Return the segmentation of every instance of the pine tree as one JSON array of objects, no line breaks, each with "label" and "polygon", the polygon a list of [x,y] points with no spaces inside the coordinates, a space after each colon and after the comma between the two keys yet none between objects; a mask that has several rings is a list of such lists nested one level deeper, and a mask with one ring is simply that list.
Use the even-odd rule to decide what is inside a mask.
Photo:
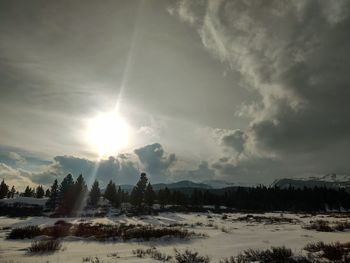
[{"label": "pine tree", "polygon": [[202,205],[203,201],[202,191],[198,189],[194,189],[192,193],[190,198],[192,206],[193,205]]},{"label": "pine tree", "polygon": [[54,210],[57,207],[59,195],[58,184],[58,182],[56,178],[52,186],[51,187],[49,199],[47,203],[47,206],[50,208]]},{"label": "pine tree", "polygon": [[114,183],[113,183],[111,179],[110,181],[107,185],[106,190],[105,188],[104,198],[110,201],[111,203],[115,197],[116,193],[116,187]]},{"label": "pine tree", "polygon": [[82,204],[83,200],[87,195],[88,191],[88,188],[82,175],[81,173],[74,184],[74,198],[75,204],[78,208]]},{"label": "pine tree", "polygon": [[118,192],[117,192],[115,183],[114,183],[111,181],[110,181],[107,186],[104,194],[104,198],[108,200],[112,203],[112,205],[116,207],[120,207],[121,198],[118,190]]},{"label": "pine tree", "polygon": [[164,193],[164,197],[165,203],[170,204],[171,202],[171,194],[170,190],[166,187],[165,186]]},{"label": "pine tree", "polygon": [[60,185],[59,190],[60,199],[61,198],[63,198],[66,193],[71,190],[74,185],[74,181],[72,175],[70,174],[68,174],[63,180]]},{"label": "pine tree", "polygon": [[151,184],[149,182],[148,184],[145,191],[145,203],[150,206],[152,206],[154,203],[155,196],[155,192],[154,192]]},{"label": "pine tree", "polygon": [[14,198],[14,196],[16,192],[15,188],[13,185],[10,191],[9,190],[7,197],[10,198]]},{"label": "pine tree", "polygon": [[119,207],[121,206],[121,202],[123,202],[124,201],[125,203],[124,192],[122,191],[120,186],[119,185],[115,201],[114,203],[115,207]]},{"label": "pine tree", "polygon": [[143,202],[144,202],[145,192],[147,184],[148,179],[147,178],[146,173],[141,173],[140,179],[139,180],[136,185],[133,189],[131,193],[130,200],[133,205],[139,207],[141,207]]},{"label": "pine tree", "polygon": [[34,189],[33,189],[28,186],[25,188],[25,190],[23,194],[24,197],[33,197],[35,194]]},{"label": "pine tree", "polygon": [[51,193],[50,189],[47,189],[45,192],[45,197],[50,197]]},{"label": "pine tree", "polygon": [[45,193],[43,188],[40,184],[36,189],[36,195],[35,193],[36,198],[43,198]]},{"label": "pine tree", "polygon": [[9,189],[8,185],[6,184],[4,180],[3,179],[0,185],[0,199],[4,199],[3,198],[7,197],[7,196]]},{"label": "pine tree", "polygon": [[75,202],[77,194],[75,190],[75,184],[73,180],[72,174],[68,174],[63,180],[60,184],[58,198],[59,196],[58,213],[61,214],[66,215],[71,213],[75,205]]},{"label": "pine tree", "polygon": [[98,181],[95,180],[95,181],[92,186],[89,196],[89,203],[94,206],[96,206],[97,205],[101,195],[101,191],[100,190]]},{"label": "pine tree", "polygon": [[165,191],[164,189],[160,189],[158,192],[157,198],[158,202],[161,206],[162,207],[164,207],[165,203],[166,205],[165,195]]}]

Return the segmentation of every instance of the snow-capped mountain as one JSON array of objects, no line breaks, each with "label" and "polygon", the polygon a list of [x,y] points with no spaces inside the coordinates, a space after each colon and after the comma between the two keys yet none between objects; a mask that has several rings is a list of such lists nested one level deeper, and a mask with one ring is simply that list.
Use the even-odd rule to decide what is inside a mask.
[{"label": "snow-capped mountain", "polygon": [[350,190],[350,177],[349,175],[337,174],[327,174],[327,175],[316,177],[316,176],[305,178],[287,178],[275,180],[272,185],[273,186],[277,186],[282,188],[286,188],[290,186],[297,188],[308,187],[318,187],[341,188],[345,188]]}]

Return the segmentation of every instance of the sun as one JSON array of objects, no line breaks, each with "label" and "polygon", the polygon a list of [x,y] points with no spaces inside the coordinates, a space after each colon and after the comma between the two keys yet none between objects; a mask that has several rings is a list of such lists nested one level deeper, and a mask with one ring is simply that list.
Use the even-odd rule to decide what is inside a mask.
[{"label": "sun", "polygon": [[100,114],[91,120],[90,119],[88,130],[88,140],[94,147],[97,151],[100,157],[104,157],[114,155],[116,155],[119,151],[124,149],[128,145],[129,141],[129,137],[130,130],[129,126],[125,120],[118,114],[114,112],[106,113]]}]

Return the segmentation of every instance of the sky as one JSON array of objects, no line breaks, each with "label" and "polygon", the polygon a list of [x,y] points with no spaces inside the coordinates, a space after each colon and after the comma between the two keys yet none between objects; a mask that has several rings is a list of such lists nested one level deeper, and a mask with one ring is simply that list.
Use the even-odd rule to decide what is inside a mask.
[{"label": "sky", "polygon": [[[167,1],[156,0],[94,1],[34,1],[4,0],[0,3],[0,178],[20,189],[27,185],[50,185],[54,179],[61,180],[68,172],[77,177],[81,172],[89,183],[96,179],[104,186],[110,179],[120,184],[132,184],[136,182],[141,171],[145,171],[152,182],[223,180],[239,184],[270,184],[278,178],[316,176],[331,173],[350,174],[350,122],[349,99],[350,38],[348,31],[350,24],[350,2],[345,0],[329,1],[312,0],[304,1],[191,0]],[[109,116],[113,111],[128,129],[99,125],[98,116]],[[113,151],[101,155],[101,147],[113,146],[119,144]],[[91,131],[98,129],[97,138],[91,138]]]}]

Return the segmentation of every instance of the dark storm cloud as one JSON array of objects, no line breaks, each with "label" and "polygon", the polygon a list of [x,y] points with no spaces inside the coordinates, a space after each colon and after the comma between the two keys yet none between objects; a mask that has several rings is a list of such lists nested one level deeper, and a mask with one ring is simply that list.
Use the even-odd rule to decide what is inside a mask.
[{"label": "dark storm cloud", "polygon": [[[298,159],[293,154],[307,155],[313,152],[314,171],[322,172],[324,162],[335,169],[338,164],[326,157],[331,150],[334,155],[339,151],[344,152],[350,139],[350,114],[348,103],[350,96],[350,76],[348,72],[350,65],[350,38],[348,32],[350,25],[350,1],[226,1],[180,1],[170,11],[196,28],[205,47],[212,52],[222,61],[229,64],[232,70],[239,71],[245,86],[258,92],[261,99],[251,104],[245,104],[239,113],[251,117],[251,122],[242,141],[242,135],[224,137],[224,144],[230,145],[238,151],[245,149],[258,154],[274,155],[280,158],[279,162],[284,165],[287,157],[291,163]],[[276,172],[270,162],[263,162],[265,169],[271,169],[272,175]],[[309,157],[299,160],[299,165],[308,167]],[[238,173],[237,168],[240,164],[230,164],[233,172]],[[320,161],[317,157],[325,158]],[[220,168],[227,167],[221,164]]]},{"label": "dark storm cloud", "polygon": [[165,153],[162,146],[158,142],[153,144],[149,145],[134,150],[134,152],[138,157],[140,161],[144,166],[146,171],[150,173],[151,179],[156,181],[159,180],[168,180],[167,175],[169,175],[169,168],[176,162],[176,158],[175,154],[169,154],[169,155]]},{"label": "dark storm cloud", "polygon": [[244,146],[246,142],[247,139],[245,134],[243,131],[236,129],[238,130],[233,130],[222,136],[222,142],[224,145],[233,149],[239,154],[243,152],[244,150]]}]

